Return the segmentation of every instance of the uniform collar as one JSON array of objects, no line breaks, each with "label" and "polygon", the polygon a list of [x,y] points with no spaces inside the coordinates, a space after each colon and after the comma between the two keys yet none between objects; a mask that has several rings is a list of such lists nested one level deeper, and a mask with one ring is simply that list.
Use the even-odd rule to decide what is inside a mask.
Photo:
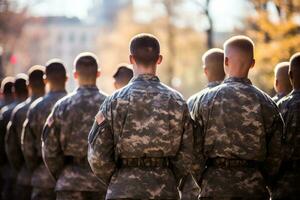
[{"label": "uniform collar", "polygon": [[49,95],[58,94],[67,93],[66,90],[61,90],[59,91],[52,91],[48,92]]},{"label": "uniform collar", "polygon": [[221,81],[211,81],[213,82],[209,82],[207,85],[208,88],[212,88],[221,84],[223,82]]},{"label": "uniform collar", "polygon": [[81,86],[77,88],[77,91],[88,90],[99,90],[97,86],[95,85],[83,85],[85,86]]},{"label": "uniform collar", "polygon": [[224,83],[238,82],[246,84],[252,85],[252,81],[251,83],[250,79],[246,78],[230,77],[226,79],[225,79]]},{"label": "uniform collar", "polygon": [[143,74],[136,76],[132,78],[131,82],[142,81],[147,81],[160,82],[160,80],[156,75],[148,74]]}]

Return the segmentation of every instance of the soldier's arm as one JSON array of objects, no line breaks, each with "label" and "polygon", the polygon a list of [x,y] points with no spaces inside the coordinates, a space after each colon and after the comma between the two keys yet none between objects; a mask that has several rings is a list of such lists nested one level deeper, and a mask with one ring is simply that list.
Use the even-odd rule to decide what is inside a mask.
[{"label": "soldier's arm", "polygon": [[1,112],[0,117],[0,165],[4,164],[5,162],[6,157],[5,152],[5,141],[4,143],[5,139],[4,140],[5,136],[5,131],[4,124],[3,115]]},{"label": "soldier's arm", "polygon": [[31,116],[32,114],[29,110],[27,118],[24,123],[21,137],[21,146],[25,161],[26,164],[29,170],[33,171],[36,167],[38,163],[37,156],[37,151],[35,148],[34,141],[35,143],[36,139],[31,126],[32,117]]},{"label": "soldier's arm", "polygon": [[42,134],[42,154],[44,162],[48,170],[54,179],[57,180],[61,171],[63,167],[64,162],[64,158],[62,150],[60,146],[60,142],[59,138],[60,132],[60,126],[56,117],[57,107],[54,107],[53,111],[52,112],[49,116],[45,124]]},{"label": "soldier's arm", "polygon": [[23,162],[22,153],[19,144],[18,138],[18,134],[16,130],[16,119],[14,114],[13,114],[10,121],[7,126],[7,132],[5,138],[5,149],[7,157],[11,166],[18,171],[21,169],[22,163]]},{"label": "soldier's arm", "polygon": [[92,170],[102,183],[107,186],[109,183],[112,175],[115,170],[116,166],[114,158],[114,145],[113,134],[110,123],[108,118],[110,112],[108,108],[107,103],[104,104],[100,110],[101,110],[97,115],[93,126],[90,132],[88,139],[88,160]]}]

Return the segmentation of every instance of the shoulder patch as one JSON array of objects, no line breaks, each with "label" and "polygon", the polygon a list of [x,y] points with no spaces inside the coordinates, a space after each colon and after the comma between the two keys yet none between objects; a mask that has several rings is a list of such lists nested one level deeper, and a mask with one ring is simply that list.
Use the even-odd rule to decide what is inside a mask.
[{"label": "shoulder patch", "polygon": [[100,125],[104,120],[105,122],[105,118],[102,112],[100,110],[97,115],[96,114],[95,119],[98,125]]}]

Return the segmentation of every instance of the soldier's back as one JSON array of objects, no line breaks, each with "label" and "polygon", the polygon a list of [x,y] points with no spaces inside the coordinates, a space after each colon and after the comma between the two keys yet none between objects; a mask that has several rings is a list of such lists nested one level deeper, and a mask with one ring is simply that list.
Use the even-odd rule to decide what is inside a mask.
[{"label": "soldier's back", "polygon": [[[227,78],[223,84],[211,90],[205,94],[196,103],[191,115],[203,128],[203,138],[204,144],[203,149],[204,155],[207,159],[206,163],[207,168],[202,177],[202,185],[201,197],[225,197],[229,198],[236,197],[240,198],[244,197],[251,198],[268,198],[268,193],[266,189],[266,183],[259,169],[260,164],[265,162],[268,163],[262,166],[267,169],[270,176],[275,174],[280,162],[281,134],[282,123],[279,112],[270,97],[252,85],[249,79]],[[268,144],[272,142],[277,151],[269,148]],[[268,166],[270,160],[275,166]],[[273,126],[274,122],[278,123],[278,127]],[[274,129],[279,128],[278,133]]]}]

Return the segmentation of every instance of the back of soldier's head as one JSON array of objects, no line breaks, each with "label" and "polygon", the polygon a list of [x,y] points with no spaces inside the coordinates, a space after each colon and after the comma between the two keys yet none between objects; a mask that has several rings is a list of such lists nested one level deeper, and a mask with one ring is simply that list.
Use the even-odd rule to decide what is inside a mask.
[{"label": "back of soldier's head", "polygon": [[288,72],[289,70],[289,62],[282,62],[276,65],[274,73],[275,73],[275,89],[277,92],[286,94],[290,92],[292,88],[289,78]]},{"label": "back of soldier's head", "polygon": [[294,89],[300,89],[300,52],[296,53],[290,58],[290,64],[289,71],[290,75],[293,85]]},{"label": "back of soldier's head", "polygon": [[130,46],[130,52],[134,59],[138,66],[139,65],[148,66],[152,66],[156,64],[159,58],[160,54],[160,47],[159,40],[154,36],[150,34],[143,33],[135,36],[131,39]]},{"label": "back of soldier's head", "polygon": [[45,74],[47,81],[49,81],[50,84],[57,86],[64,87],[67,78],[66,69],[63,63],[60,59],[51,59],[46,63]]},{"label": "back of soldier's head", "polygon": [[116,83],[119,87],[117,88],[123,87],[128,84],[128,82],[132,79],[133,75],[133,71],[129,66],[128,64],[120,64],[118,67],[117,71],[116,72],[113,76],[113,77],[115,80],[115,85]]},{"label": "back of soldier's head", "polygon": [[40,65],[36,65],[34,66],[33,66],[28,70],[29,82],[30,87],[35,91],[36,90],[44,90],[45,84],[43,78],[45,71],[45,67]]},{"label": "back of soldier's head", "polygon": [[226,57],[233,60],[241,67],[246,67],[250,68],[253,63],[254,57],[254,43],[249,37],[245,36],[234,36],[227,40],[224,44],[224,49],[225,57]]},{"label": "back of soldier's head", "polygon": [[15,79],[14,86],[14,90],[17,97],[27,97],[28,95],[28,86],[27,88],[28,82],[28,77],[27,75],[22,73],[23,74],[18,74]]},{"label": "back of soldier's head", "polygon": [[12,96],[13,94],[14,81],[15,81],[14,77],[7,76],[9,77],[5,77],[1,83],[1,91],[5,98],[7,96]]},{"label": "back of soldier's head", "polygon": [[209,81],[223,81],[225,77],[224,66],[224,51],[221,49],[217,48],[213,48],[205,52],[203,56],[202,57],[203,66]]},{"label": "back of soldier's head", "polygon": [[88,52],[83,52],[85,53],[80,53],[76,58],[74,62],[75,71],[77,72],[81,79],[93,82],[95,82],[97,77],[98,71],[99,71],[98,60],[95,54]]}]

